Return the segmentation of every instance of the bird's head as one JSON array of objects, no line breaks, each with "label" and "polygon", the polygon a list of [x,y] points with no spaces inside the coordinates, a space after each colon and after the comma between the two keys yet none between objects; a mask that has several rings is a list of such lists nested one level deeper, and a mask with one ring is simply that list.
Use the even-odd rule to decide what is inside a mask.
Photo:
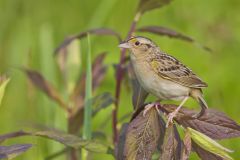
[{"label": "bird's head", "polygon": [[138,36],[136,37],[132,37],[129,39],[119,44],[120,49],[121,48],[125,48],[130,50],[133,55],[134,53],[134,56],[143,56],[148,54],[152,52],[150,51],[154,51],[152,50],[157,48],[157,47],[150,39],[143,37]]}]

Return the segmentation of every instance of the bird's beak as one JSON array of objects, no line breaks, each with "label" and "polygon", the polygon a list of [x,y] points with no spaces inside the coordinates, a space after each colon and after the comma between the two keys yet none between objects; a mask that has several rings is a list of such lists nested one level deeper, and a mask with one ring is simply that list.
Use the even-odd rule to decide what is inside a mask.
[{"label": "bird's beak", "polygon": [[128,42],[123,42],[119,44],[118,47],[121,48],[130,48],[130,44],[129,46]]}]

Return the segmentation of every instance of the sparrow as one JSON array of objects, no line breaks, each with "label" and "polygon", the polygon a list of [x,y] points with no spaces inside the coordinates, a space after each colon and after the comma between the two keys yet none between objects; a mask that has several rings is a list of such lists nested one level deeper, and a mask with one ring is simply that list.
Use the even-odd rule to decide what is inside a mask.
[{"label": "sparrow", "polygon": [[[164,52],[151,40],[145,37],[135,36],[119,44],[119,48],[125,48],[130,50],[130,59],[135,73],[138,81],[145,91],[157,97],[160,101],[165,100],[170,100],[181,101],[180,105],[173,112],[168,114],[168,119],[166,125],[167,126],[171,123],[173,123],[173,119],[184,104],[188,99],[190,97],[197,101],[201,107],[201,111],[193,117],[197,118],[203,115],[208,106],[206,102],[203,97],[202,88],[207,88],[207,83],[203,82],[193,71],[178,60],[172,56]],[[153,103],[146,105],[143,114],[145,116],[148,110],[155,106],[157,109],[157,103]]]}]

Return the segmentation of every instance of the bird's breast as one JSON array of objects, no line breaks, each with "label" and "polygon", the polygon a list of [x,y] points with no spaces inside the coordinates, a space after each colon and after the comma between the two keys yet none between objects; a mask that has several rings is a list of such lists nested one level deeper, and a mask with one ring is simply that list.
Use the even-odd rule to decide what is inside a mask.
[{"label": "bird's breast", "polygon": [[137,78],[142,87],[148,92],[152,94],[162,100],[181,100],[185,97],[189,95],[190,88],[183,86],[179,84],[163,78],[158,75],[150,68],[150,66],[147,61],[138,61],[135,59],[131,58],[133,67]]}]

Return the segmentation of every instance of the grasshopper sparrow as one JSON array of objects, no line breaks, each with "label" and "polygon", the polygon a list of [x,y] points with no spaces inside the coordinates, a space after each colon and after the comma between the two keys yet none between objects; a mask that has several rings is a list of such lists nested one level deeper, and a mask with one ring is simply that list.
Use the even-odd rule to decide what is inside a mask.
[{"label": "grasshopper sparrow", "polygon": [[[197,75],[192,72],[192,70],[187,67],[175,58],[167,54],[160,50],[156,44],[147,38],[138,36],[139,37],[133,37],[124,42],[119,45],[120,48],[126,48],[131,51],[130,56],[131,62],[133,66],[135,73],[140,84],[146,91],[152,94],[161,100],[176,100],[181,102],[177,109],[168,115],[167,127],[171,123],[173,119],[190,96],[199,103],[201,107],[201,111],[193,117],[199,117],[203,115],[206,108],[208,108],[207,104],[203,98],[202,93],[202,88],[207,87],[207,84],[200,79]],[[156,103],[152,103],[144,107],[146,108],[143,113],[145,115],[148,110],[152,107],[156,107]]]}]

